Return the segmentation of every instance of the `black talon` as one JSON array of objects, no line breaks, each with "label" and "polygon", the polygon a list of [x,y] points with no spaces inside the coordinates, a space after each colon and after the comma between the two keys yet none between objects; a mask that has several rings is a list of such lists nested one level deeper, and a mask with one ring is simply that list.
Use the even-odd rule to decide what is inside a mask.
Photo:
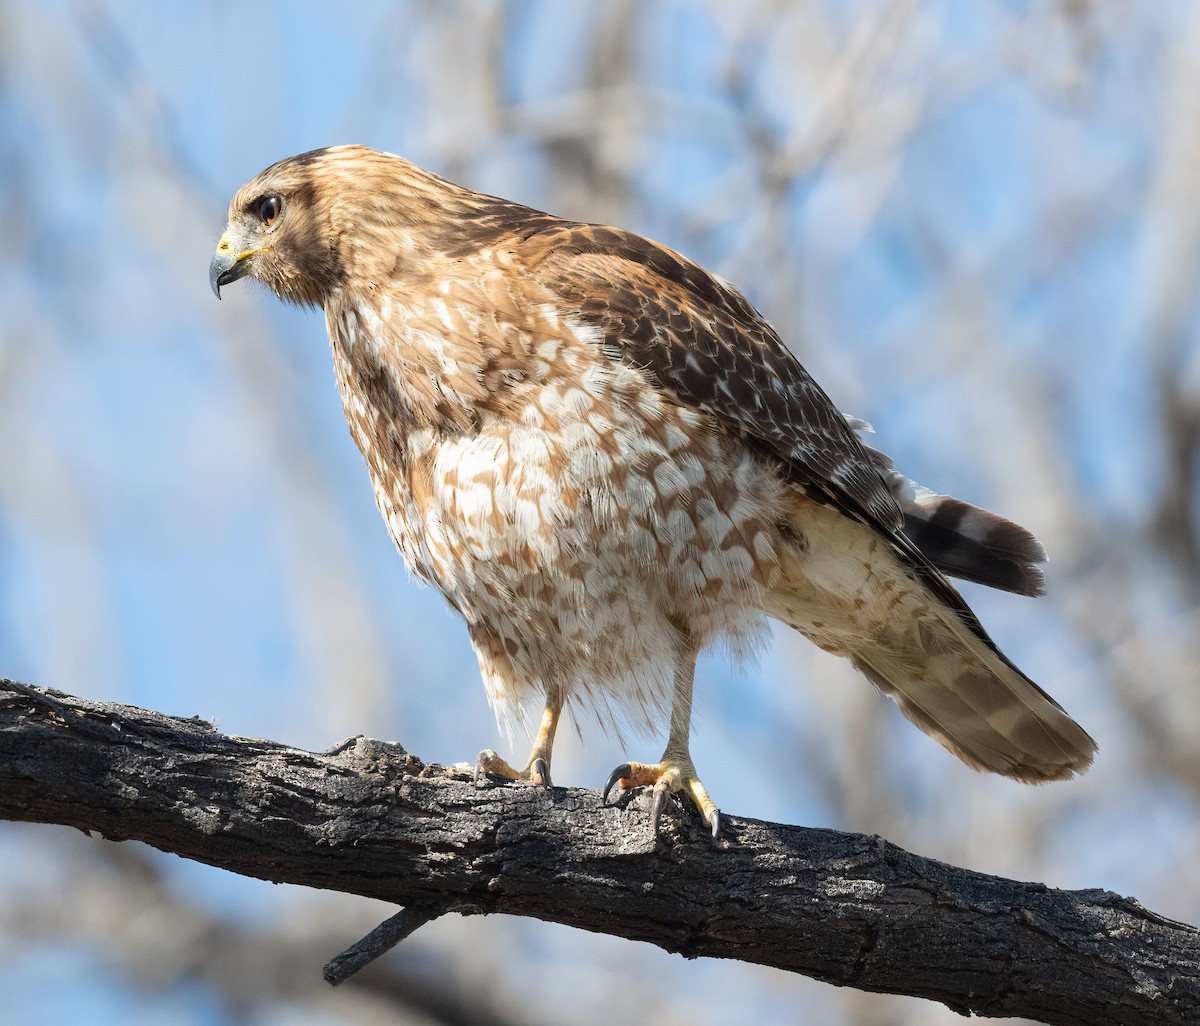
[{"label": "black talon", "polygon": [[720,817],[718,812],[715,810],[710,813],[711,819],[711,830],[712,838],[715,842],[719,838],[720,824]]},{"label": "black talon", "polygon": [[602,804],[607,805],[607,800],[611,790],[618,781],[624,777],[630,777],[632,774],[632,766],[628,763],[620,765],[613,770],[609,778],[603,791]]},{"label": "black talon", "polygon": [[549,768],[547,762],[541,758],[536,758],[530,766],[530,781],[536,785],[539,784],[546,789],[550,789],[552,787]]},{"label": "black talon", "polygon": [[666,803],[667,796],[669,792],[664,787],[656,786],[654,792],[651,811],[651,819],[654,834],[656,838],[659,836],[659,824],[662,811]]}]

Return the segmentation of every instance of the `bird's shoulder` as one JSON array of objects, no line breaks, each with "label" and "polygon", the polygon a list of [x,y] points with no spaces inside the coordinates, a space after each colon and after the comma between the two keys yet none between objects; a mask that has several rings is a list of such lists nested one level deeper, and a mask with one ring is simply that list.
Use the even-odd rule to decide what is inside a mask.
[{"label": "bird's shoulder", "polygon": [[815,497],[893,536],[903,521],[896,499],[873,459],[842,413],[770,325],[736,287],[668,247],[631,232],[608,226],[559,221],[541,225],[508,243],[525,278],[596,332],[606,356],[638,367],[652,383],[677,401],[713,416],[778,467],[782,475]]}]

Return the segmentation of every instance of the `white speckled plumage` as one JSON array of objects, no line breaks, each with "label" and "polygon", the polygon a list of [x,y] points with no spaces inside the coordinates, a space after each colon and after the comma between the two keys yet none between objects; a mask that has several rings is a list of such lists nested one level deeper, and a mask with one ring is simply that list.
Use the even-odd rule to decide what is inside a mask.
[{"label": "white speckled plumage", "polygon": [[[503,717],[523,714],[555,688],[572,704],[581,694],[607,718],[642,729],[664,722],[675,668],[675,632],[683,623],[700,648],[721,638],[744,646],[760,631],[766,592],[779,577],[778,540],[773,526],[786,486],[759,465],[740,442],[717,430],[707,417],[650,392],[638,371],[606,359],[595,344],[595,331],[565,318],[511,335],[532,360],[532,375],[510,391],[503,416],[483,411],[474,430],[443,437],[409,455],[410,472],[399,475],[378,454],[388,414],[362,400],[354,383],[356,358],[391,369],[395,364],[378,346],[405,345],[409,356],[430,337],[421,331],[395,341],[375,323],[370,341],[356,326],[370,323],[370,313],[328,307],[336,368],[352,433],[367,458],[380,507],[413,573],[439,588],[467,620],[491,699]],[[402,318],[420,324],[426,315],[414,304]],[[401,394],[407,384],[397,376],[391,386]],[[554,329],[563,333],[550,340],[540,334]],[[413,480],[428,481],[427,489],[413,489]],[[443,389],[454,378],[442,372]]]}]

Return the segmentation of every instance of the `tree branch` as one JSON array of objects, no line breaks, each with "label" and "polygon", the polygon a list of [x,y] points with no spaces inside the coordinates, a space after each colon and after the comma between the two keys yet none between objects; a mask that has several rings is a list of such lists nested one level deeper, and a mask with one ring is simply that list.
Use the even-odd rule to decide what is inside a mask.
[{"label": "tree branch", "polygon": [[467,769],[426,765],[394,745],[357,738],[319,755],[267,741],[224,736],[207,723],[114,704],[100,704],[0,679],[0,818],[74,826],[116,840],[132,839],[243,875],[381,898],[414,909],[376,934],[399,937],[441,912],[518,914],[652,943],[685,956],[727,957],[797,972],[839,985],[926,997],[968,1014],[1026,1017],[1068,1026],[1179,1024],[1200,1021],[1200,933],[1104,890],[1060,891],[962,870],[910,854],[879,838],[727,817],[723,844],[713,847],[696,817],[668,810],[659,840],[650,832],[645,795],[606,808],[594,790],[495,785],[476,790]]}]

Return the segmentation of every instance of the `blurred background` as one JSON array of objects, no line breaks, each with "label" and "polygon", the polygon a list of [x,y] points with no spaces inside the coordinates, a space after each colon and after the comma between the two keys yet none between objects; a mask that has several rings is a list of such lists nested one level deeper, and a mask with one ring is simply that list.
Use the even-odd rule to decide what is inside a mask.
[{"label": "blurred background", "polygon": [[[356,732],[398,741],[426,760],[467,761],[499,737],[463,627],[436,593],[415,587],[392,547],[340,412],[322,319],[243,286],[213,299],[206,272],[233,190],[275,159],[321,145],[356,141],[391,150],[467,185],[581,220],[612,222],[666,242],[741,286],[843,409],[875,424],[875,442],[921,483],[1000,511],[1033,529],[1049,548],[1048,597],[1036,601],[964,589],[1003,648],[1096,736],[1101,753],[1084,779],[1037,789],[974,774],[913,728],[848,667],[781,629],[755,663],[703,662],[692,755],[727,813],[879,834],[918,853],[999,875],[1128,893],[1168,917],[1200,921],[1200,736],[1199,309],[1200,9],[1186,2],[885,0],[512,2],[15,2],[0,8],[0,674],[86,696],[215,719],[222,730],[320,750]],[[376,902],[249,881],[132,844],[114,845],[59,828],[0,823],[0,1020],[23,1024],[654,1023],[943,1024],[962,1020],[926,1002],[849,991],[741,964],[685,960],[650,947],[506,917],[439,920],[336,992],[321,982],[320,965],[391,912]],[[555,781],[598,788],[617,761],[657,755],[662,742],[565,733],[556,752]]]}]

